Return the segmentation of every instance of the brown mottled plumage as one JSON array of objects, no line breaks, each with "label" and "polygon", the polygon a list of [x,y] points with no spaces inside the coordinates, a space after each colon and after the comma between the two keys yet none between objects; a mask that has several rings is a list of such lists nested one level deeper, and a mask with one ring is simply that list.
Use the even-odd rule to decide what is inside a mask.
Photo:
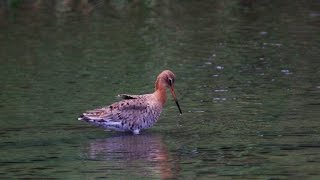
[{"label": "brown mottled plumage", "polygon": [[170,70],[166,70],[158,75],[155,85],[155,92],[150,94],[140,95],[128,95],[126,94],[118,95],[123,98],[123,100],[112,104],[109,106],[98,109],[88,111],[82,114],[78,119],[84,121],[109,129],[119,131],[131,131],[135,134],[139,134],[140,130],[148,128],[155,124],[159,117],[163,107],[166,101],[166,87],[170,88],[173,97],[181,114],[181,110],[179,105],[174,91],[174,86],[175,76]]}]

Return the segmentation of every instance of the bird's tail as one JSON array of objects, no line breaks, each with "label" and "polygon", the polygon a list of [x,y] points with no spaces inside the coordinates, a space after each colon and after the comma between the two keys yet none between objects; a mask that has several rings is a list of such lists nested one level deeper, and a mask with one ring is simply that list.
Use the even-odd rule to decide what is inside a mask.
[{"label": "bird's tail", "polygon": [[105,120],[99,117],[93,116],[86,116],[85,114],[81,114],[83,115],[79,116],[78,120],[87,122],[92,123],[101,123],[105,122]]},{"label": "bird's tail", "polygon": [[78,118],[79,121],[87,121],[85,122],[91,121],[89,120],[91,119],[86,116],[82,114],[82,116],[81,114]]},{"label": "bird's tail", "polygon": [[99,127],[102,127],[115,130],[122,131],[124,130],[119,129],[119,128],[121,124],[121,122],[115,122],[103,119],[99,117],[95,116],[90,116],[85,114],[81,114],[83,115],[79,116],[78,120],[88,122],[86,123],[92,124]]}]

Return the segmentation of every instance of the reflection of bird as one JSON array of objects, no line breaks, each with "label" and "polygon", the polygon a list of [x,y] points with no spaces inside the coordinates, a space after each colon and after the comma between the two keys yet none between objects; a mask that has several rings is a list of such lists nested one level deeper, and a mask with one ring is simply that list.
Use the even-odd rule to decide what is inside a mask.
[{"label": "reflection of bird", "polygon": [[[166,146],[163,142],[161,137],[149,134],[142,134],[138,136],[133,136],[124,134],[124,135],[112,137],[104,139],[96,140],[88,144],[85,148],[84,156],[88,159],[96,161],[97,162],[95,170],[98,174],[100,170],[102,174],[103,173],[110,171],[110,167],[119,171],[124,170],[130,174],[130,172],[137,175],[147,176],[164,179],[173,178],[177,172],[178,173],[179,169],[174,163],[174,161],[170,158],[168,150]],[[129,176],[127,174],[123,176]]]},{"label": "reflection of bird", "polygon": [[148,128],[152,126],[157,121],[159,117],[166,100],[166,87],[170,88],[173,97],[180,112],[182,113],[175,94],[174,87],[175,75],[170,70],[166,70],[158,75],[155,85],[155,92],[150,94],[138,95],[120,95],[123,99],[122,101],[111,104],[110,106],[88,111],[82,114],[78,119],[109,129],[119,131],[131,131],[135,134],[139,134],[140,130]]}]

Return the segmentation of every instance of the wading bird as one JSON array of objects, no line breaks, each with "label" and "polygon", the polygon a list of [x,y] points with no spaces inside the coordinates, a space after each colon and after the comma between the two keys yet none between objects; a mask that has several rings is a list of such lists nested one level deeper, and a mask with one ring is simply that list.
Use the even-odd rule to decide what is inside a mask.
[{"label": "wading bird", "polygon": [[166,88],[169,88],[176,104],[179,110],[180,114],[182,114],[174,89],[175,76],[174,73],[169,70],[165,70],[159,74],[155,83],[155,90],[152,94],[137,95],[133,95],[123,94],[119,95],[123,100],[114,103],[106,107],[101,108],[87,111],[80,116],[77,120],[85,121],[91,124],[97,125],[107,129],[119,131],[130,131],[138,135],[141,129],[146,129],[154,125],[158,120],[162,110],[167,98],[166,93]]}]

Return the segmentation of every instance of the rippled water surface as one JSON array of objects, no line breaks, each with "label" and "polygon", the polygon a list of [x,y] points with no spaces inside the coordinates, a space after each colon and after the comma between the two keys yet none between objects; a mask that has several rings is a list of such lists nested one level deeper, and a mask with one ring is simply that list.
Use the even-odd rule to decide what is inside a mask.
[{"label": "rippled water surface", "polygon": [[[46,178],[91,179],[101,178],[120,179],[167,179],[171,178],[186,179],[316,179],[320,178],[320,7],[320,1],[256,1],[250,0],[224,1],[73,1],[3,1],[0,5],[0,178]],[[84,111],[106,105],[118,100],[115,96],[120,93],[141,94],[153,91],[155,78],[163,69],[171,69],[177,76],[175,88],[183,112],[181,116],[170,96],[158,122],[154,127],[136,136],[129,134],[110,132],[77,121],[78,115]]]}]

